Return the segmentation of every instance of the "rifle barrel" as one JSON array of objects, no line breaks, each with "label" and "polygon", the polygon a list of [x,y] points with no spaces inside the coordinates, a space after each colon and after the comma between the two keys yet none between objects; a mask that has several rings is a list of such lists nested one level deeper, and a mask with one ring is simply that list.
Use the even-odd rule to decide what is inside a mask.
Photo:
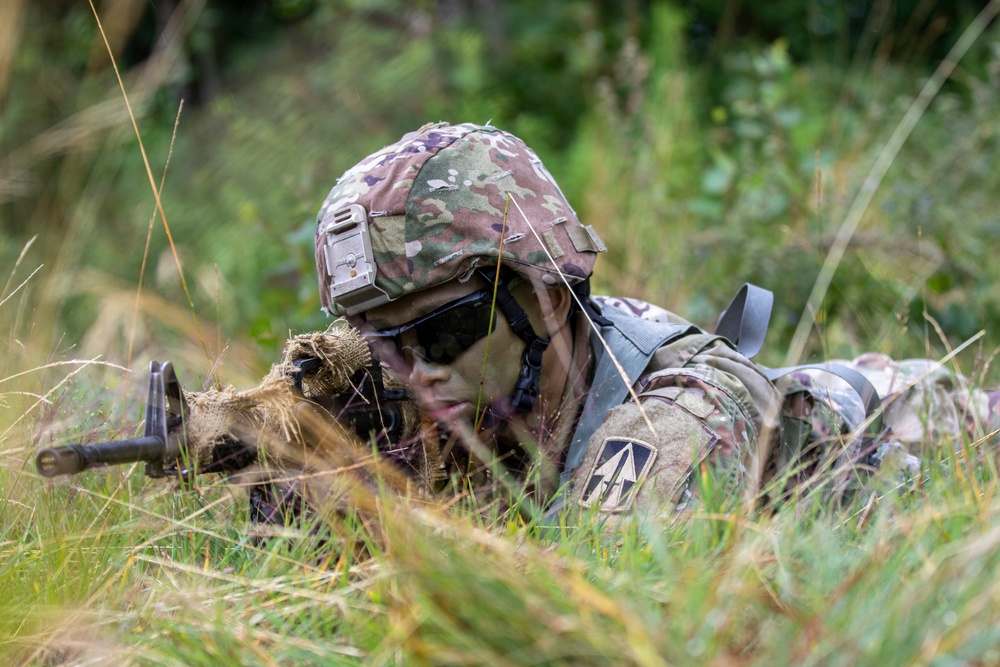
[{"label": "rifle barrel", "polygon": [[36,456],[36,466],[39,473],[46,477],[75,474],[91,467],[104,464],[112,465],[142,461],[153,461],[163,458],[165,451],[165,443],[157,436],[145,436],[143,437],[97,443],[90,445],[69,445],[39,450]]}]

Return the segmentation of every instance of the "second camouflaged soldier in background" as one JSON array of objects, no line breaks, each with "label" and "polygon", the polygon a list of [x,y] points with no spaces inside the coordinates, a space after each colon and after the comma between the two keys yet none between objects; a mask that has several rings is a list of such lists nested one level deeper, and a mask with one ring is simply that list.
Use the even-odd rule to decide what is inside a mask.
[{"label": "second camouflaged soldier in background", "polygon": [[[779,469],[799,483],[836,464],[840,474],[892,454],[892,466],[916,472],[921,446],[978,440],[996,428],[996,397],[962,385],[959,378],[924,362],[899,365],[877,354],[863,357],[839,375],[805,369],[780,377],[749,360],[762,341],[761,322],[746,322],[713,335],[660,308],[631,299],[591,297],[589,280],[598,254],[607,250],[593,226],[582,224],[542,162],[519,138],[492,126],[428,124],[362,160],[339,179],[319,212],[315,254],[324,309],[345,317],[373,340],[378,354],[413,390],[430,427],[424,436],[437,439],[452,468],[467,473],[488,453],[547,504],[561,487],[560,503],[607,512],[660,512],[698,493],[692,470],[710,470],[714,488],[736,499],[755,494]],[[869,385],[852,370],[870,377],[886,405],[882,442],[848,438],[878,402]]]}]

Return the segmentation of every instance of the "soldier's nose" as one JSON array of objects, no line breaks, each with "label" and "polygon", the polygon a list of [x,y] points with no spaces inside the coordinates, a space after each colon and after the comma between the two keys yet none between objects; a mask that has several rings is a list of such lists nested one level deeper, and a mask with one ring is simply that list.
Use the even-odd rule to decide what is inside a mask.
[{"label": "soldier's nose", "polygon": [[412,362],[409,378],[410,385],[420,385],[427,386],[436,382],[442,382],[448,379],[450,371],[447,366],[435,364],[428,361],[414,352],[411,356]]}]

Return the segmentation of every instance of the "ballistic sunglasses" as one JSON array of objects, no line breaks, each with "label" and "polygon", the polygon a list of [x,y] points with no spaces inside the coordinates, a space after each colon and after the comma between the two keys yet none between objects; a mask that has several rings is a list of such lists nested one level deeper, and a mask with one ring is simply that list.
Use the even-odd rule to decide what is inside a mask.
[{"label": "ballistic sunglasses", "polygon": [[478,341],[496,329],[496,312],[493,306],[493,286],[488,286],[441,307],[428,314],[404,324],[390,328],[366,332],[365,336],[387,340],[392,343],[397,351],[402,352],[403,348],[399,336],[404,332],[414,330],[417,344],[409,347],[416,356],[435,364],[448,365]]}]

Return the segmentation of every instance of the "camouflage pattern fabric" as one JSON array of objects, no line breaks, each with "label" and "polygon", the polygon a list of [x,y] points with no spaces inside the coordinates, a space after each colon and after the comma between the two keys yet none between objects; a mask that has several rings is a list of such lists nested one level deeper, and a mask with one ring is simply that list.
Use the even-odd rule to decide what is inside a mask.
[{"label": "camouflage pattern fabric", "polygon": [[631,314],[637,317],[648,321],[671,324],[676,323],[688,324],[688,320],[661,307],[639,299],[628,297],[597,295],[592,298],[596,303],[613,307]]},{"label": "camouflage pattern fabric", "polygon": [[1000,392],[977,389],[964,377],[931,360],[919,359],[895,361],[883,354],[867,353],[853,360],[836,360],[832,362],[860,372],[873,384],[881,397],[885,430],[878,442],[865,442],[857,435],[863,427],[864,410],[858,395],[838,376],[811,369],[802,369],[776,382],[785,397],[782,407],[782,429],[767,470],[766,478],[783,481],[783,488],[773,489],[779,495],[786,495],[822,482],[832,482],[831,489],[837,494],[857,486],[858,472],[869,473],[878,468],[884,478],[908,483],[923,471],[922,459],[933,456],[943,448],[954,450],[966,447],[983,452],[997,445],[1000,426]]},{"label": "camouflage pattern fabric", "polygon": [[[755,365],[722,340],[708,334],[688,336],[660,349],[635,387],[642,409],[631,400],[611,410],[603,426],[593,435],[585,462],[577,472],[575,490],[581,505],[615,513],[637,510],[654,513],[675,505],[688,490],[692,472],[704,464],[712,470],[721,495],[735,501],[755,487],[747,484],[754,470],[757,443],[774,436],[780,396]],[[612,443],[624,440],[649,448],[652,461],[645,476],[639,469],[633,475],[629,461],[623,461],[620,470],[611,471],[606,464]],[[635,492],[627,494],[628,478],[634,478]]]},{"label": "camouflage pattern fabric", "polygon": [[382,303],[456,279],[464,279],[476,266],[493,267],[499,261],[519,273],[551,285],[578,282],[591,274],[596,254],[607,249],[592,227],[582,225],[557,185],[535,153],[518,138],[491,126],[428,124],[359,162],[342,176],[326,198],[317,218],[316,253],[322,303],[329,313],[346,314],[346,308],[330,295],[334,272],[330,261],[339,262],[330,232],[338,212],[351,205],[364,206],[376,269],[375,286],[385,294]]},{"label": "camouflage pattern fabric", "polygon": [[[691,470],[711,469],[721,498],[737,499],[753,491],[756,466],[757,443],[771,439],[776,432],[781,396],[753,362],[734,350],[726,340],[712,334],[698,333],[681,337],[658,349],[634,385],[640,404],[630,400],[610,410],[606,420],[592,437],[583,463],[573,474],[571,497],[579,506],[613,514],[629,512],[655,513],[674,506],[691,490]],[[660,322],[684,322],[683,318],[640,300],[617,297],[594,297],[597,304],[610,305],[640,318]]]},{"label": "camouflage pattern fabric", "polygon": [[[895,361],[883,354],[867,353],[851,361],[839,360],[834,362],[862,373],[875,387],[882,399],[886,436],[905,450],[911,467],[915,459],[943,447],[957,449],[963,446],[996,445],[1000,419],[1000,392],[978,389],[964,377],[931,360],[919,359]],[[862,411],[856,394],[837,376],[811,370],[804,370],[778,382],[787,396],[799,396],[799,401],[786,401],[786,415],[809,422],[814,431],[824,436],[848,432],[859,428]]]},{"label": "camouflage pattern fabric", "polygon": [[[661,349],[635,384],[641,407],[630,401],[611,410],[605,423],[592,437],[585,462],[574,475],[572,497],[583,507],[611,513],[660,511],[683,506],[709,489],[721,499],[753,498],[758,492],[774,499],[820,487],[831,498],[839,498],[878,468],[890,478],[911,479],[921,472],[921,456],[937,448],[997,444],[1000,431],[1000,392],[974,389],[964,377],[928,360],[894,361],[884,355],[871,353],[850,361],[833,361],[862,373],[872,382],[882,399],[886,431],[878,442],[864,442],[861,435],[866,417],[864,405],[854,389],[836,375],[812,369],[797,371],[771,384],[755,364],[737,353],[726,342],[708,333],[682,338]],[[632,298],[594,297],[596,302],[612,305],[642,318],[662,322],[684,321],[661,308]]]}]

